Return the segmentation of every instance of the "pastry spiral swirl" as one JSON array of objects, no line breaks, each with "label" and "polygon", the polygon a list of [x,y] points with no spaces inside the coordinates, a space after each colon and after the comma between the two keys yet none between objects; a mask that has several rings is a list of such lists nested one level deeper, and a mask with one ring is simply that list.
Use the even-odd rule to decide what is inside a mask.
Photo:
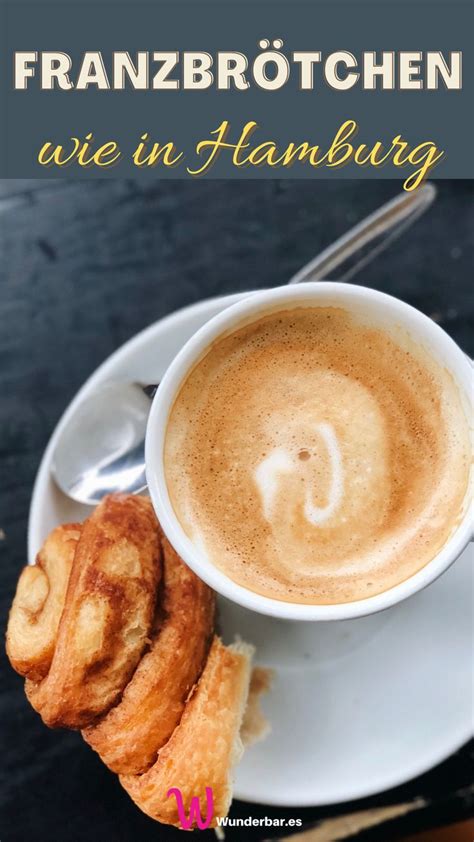
[{"label": "pastry spiral swirl", "polygon": [[161,576],[161,551],[159,528],[149,501],[139,497],[116,495],[105,498],[84,524],[77,544],[59,625],[53,658],[47,675],[40,683],[27,680],[25,689],[30,702],[46,724],[53,727],[83,728],[109,710],[118,700],[137,666],[148,639],[154,615],[157,589]]},{"label": "pastry spiral swirl", "polygon": [[41,681],[48,673],[53,657],[61,614],[63,610],[70,572],[81,530],[81,524],[66,524],[56,528],[51,532],[37,556],[35,565],[25,567],[20,576],[10,614],[6,644],[7,653],[11,664],[18,673],[33,681]]}]

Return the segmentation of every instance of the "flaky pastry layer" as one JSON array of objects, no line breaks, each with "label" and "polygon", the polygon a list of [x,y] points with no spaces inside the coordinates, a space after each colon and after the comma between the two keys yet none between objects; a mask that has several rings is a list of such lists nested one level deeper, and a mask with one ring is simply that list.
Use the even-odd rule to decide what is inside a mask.
[{"label": "flaky pastry layer", "polygon": [[160,752],[157,761],[146,773],[136,776],[120,776],[121,783],[138,807],[149,816],[161,822],[179,826],[180,820],[176,798],[167,794],[172,787],[180,790],[186,815],[189,815],[191,800],[197,796],[202,806],[206,804],[206,788],[212,788],[214,821],[216,816],[227,816],[232,796],[232,771],[243,751],[240,730],[248,697],[253,647],[242,643],[227,647],[215,636],[201,679],[186,706],[180,722],[169,740]]},{"label": "flaky pastry layer", "polygon": [[155,762],[158,752],[169,738],[179,722],[190,692],[201,674],[209,648],[214,627],[215,601],[213,591],[185,565],[167,540],[163,537],[163,582],[149,649],[143,656],[119,703],[96,725],[83,731],[84,738],[98,753],[109,768],[120,774],[137,774],[146,770]]}]

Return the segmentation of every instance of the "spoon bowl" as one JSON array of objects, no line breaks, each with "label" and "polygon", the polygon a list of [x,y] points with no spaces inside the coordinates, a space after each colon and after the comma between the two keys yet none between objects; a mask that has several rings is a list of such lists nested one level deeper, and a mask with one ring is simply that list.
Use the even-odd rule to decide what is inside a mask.
[{"label": "spoon bowl", "polygon": [[52,472],[56,482],[67,495],[78,502],[95,506],[107,493],[116,492],[139,493],[146,488],[144,446],[146,426],[152,400],[156,387],[143,386],[138,383],[118,383],[109,384],[91,395],[83,401],[61,434],[53,455]]}]

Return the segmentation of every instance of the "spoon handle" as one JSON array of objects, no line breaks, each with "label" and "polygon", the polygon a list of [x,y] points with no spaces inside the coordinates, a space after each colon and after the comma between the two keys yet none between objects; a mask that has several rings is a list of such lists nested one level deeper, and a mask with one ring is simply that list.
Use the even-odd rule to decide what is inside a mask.
[{"label": "spoon handle", "polygon": [[[369,263],[403,233],[432,203],[436,197],[437,189],[433,183],[428,182],[412,193],[403,192],[366,217],[301,268],[287,283],[294,284],[329,279],[329,275],[337,269],[347,267],[336,279],[343,282],[348,280],[362,268]],[[157,389],[157,385],[138,384],[152,401]]]},{"label": "spoon handle", "polygon": [[[436,197],[437,191],[434,183],[428,182],[412,193],[403,192],[366,217],[300,269],[287,283],[294,284],[327,279],[333,271],[346,265],[345,271],[338,275],[337,281],[347,281],[362,268],[369,263],[403,233],[432,203]],[[158,385],[138,384],[152,401]]]},{"label": "spoon handle", "polygon": [[346,281],[379,254],[421,215],[431,204],[436,196],[436,186],[431,183],[427,183],[412,193],[403,192],[368,216],[329,246],[303,267],[290,279],[289,284],[303,283],[309,281],[327,280],[332,272],[338,268],[344,270],[336,276],[338,281]]}]

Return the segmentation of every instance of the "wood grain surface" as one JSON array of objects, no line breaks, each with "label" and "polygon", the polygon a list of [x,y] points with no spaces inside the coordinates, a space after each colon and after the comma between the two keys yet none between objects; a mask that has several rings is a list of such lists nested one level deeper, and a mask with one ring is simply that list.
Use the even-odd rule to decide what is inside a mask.
[{"label": "wood grain surface", "polygon": [[[180,306],[217,294],[284,283],[300,266],[366,214],[395,194],[398,188],[392,182],[328,181],[167,182],[154,184],[116,181],[0,181],[0,608],[3,627],[19,571],[26,560],[26,531],[31,489],[41,455],[59,415],[87,376],[114,350],[143,327]],[[126,842],[183,839],[179,831],[158,826],[137,811],[116,780],[76,734],[46,729],[25,701],[21,679],[11,671],[2,652],[0,694],[1,763],[0,774],[0,842]],[[474,210],[472,182],[439,182],[439,196],[434,208],[356,280],[403,298],[437,320],[472,355],[474,351],[472,275],[474,236]],[[236,817],[299,818],[314,834],[301,840],[344,839],[385,842],[473,816],[472,746],[466,746],[430,773],[397,789],[360,802],[315,809],[289,810],[235,802],[231,814]],[[241,828],[226,830],[228,842],[288,837],[290,828]],[[440,669],[439,681],[450,681]]]}]

